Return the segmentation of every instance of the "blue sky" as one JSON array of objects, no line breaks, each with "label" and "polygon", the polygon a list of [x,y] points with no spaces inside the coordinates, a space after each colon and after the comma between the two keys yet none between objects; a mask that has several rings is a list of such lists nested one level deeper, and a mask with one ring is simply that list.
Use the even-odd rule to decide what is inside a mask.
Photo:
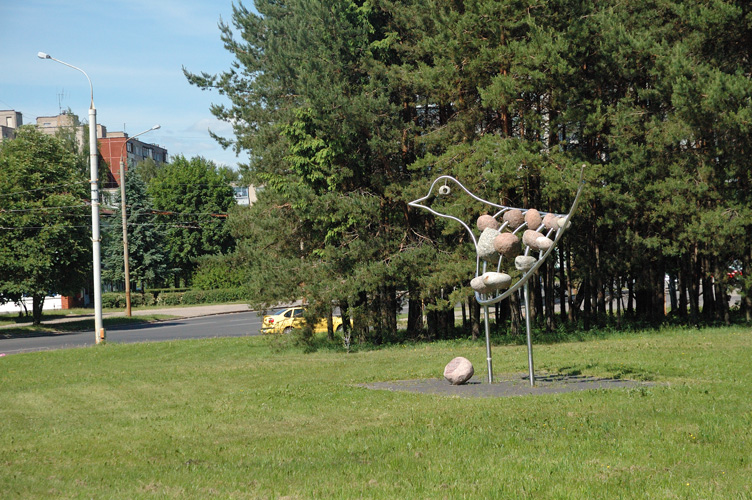
[{"label": "blue sky", "polygon": [[247,160],[242,154],[239,158],[230,150],[223,150],[208,134],[208,129],[231,138],[231,126],[215,119],[208,109],[212,103],[228,103],[216,91],[203,91],[188,84],[182,72],[182,66],[195,73],[203,71],[214,74],[230,69],[232,58],[222,45],[218,24],[220,20],[231,23],[232,0],[0,0],[0,109],[13,109],[23,113],[24,123],[35,123],[36,117],[56,115],[60,109],[70,109],[84,120],[88,120],[89,86],[83,74],[53,61],[39,59],[36,54],[41,51],[84,70],[92,80],[98,123],[105,125],[108,131],[125,131],[132,136],[157,124],[162,125],[160,129],[141,136],[141,140],[166,147],[170,155],[200,156],[231,167]]}]

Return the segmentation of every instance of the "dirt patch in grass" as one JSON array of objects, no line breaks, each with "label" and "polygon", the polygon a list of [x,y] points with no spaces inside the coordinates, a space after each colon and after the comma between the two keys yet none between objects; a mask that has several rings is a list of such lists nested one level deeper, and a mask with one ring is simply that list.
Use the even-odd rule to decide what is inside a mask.
[{"label": "dirt patch in grass", "polygon": [[454,386],[444,379],[426,379],[369,383],[360,385],[370,389],[410,392],[455,397],[503,397],[537,395],[580,391],[589,390],[644,387],[654,385],[654,383],[622,379],[600,378],[577,375],[560,375],[552,374],[535,376],[535,386],[531,387],[527,374],[504,374],[496,377],[492,384],[474,377],[466,385]]}]

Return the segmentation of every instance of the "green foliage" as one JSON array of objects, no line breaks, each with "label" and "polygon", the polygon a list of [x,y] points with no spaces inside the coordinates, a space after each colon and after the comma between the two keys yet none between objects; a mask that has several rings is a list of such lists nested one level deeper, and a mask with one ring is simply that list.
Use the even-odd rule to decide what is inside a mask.
[{"label": "green foliage", "polygon": [[236,252],[231,254],[208,255],[199,258],[197,267],[194,273],[191,281],[194,288],[201,290],[209,290],[225,288],[238,288],[243,286],[245,282],[243,274],[245,270]]},{"label": "green foliage", "polygon": [[37,323],[41,317],[41,302],[48,293],[74,294],[88,283],[91,261],[90,210],[87,201],[89,191],[86,179],[78,167],[75,156],[59,140],[37,131],[32,127],[20,127],[14,140],[4,141],[0,147],[0,301],[17,300],[23,295],[34,297],[34,318]]},{"label": "green foliage", "polygon": [[228,209],[235,204],[233,191],[228,181],[229,174],[224,173],[225,168],[218,167],[212,162],[197,156],[189,160],[181,156],[177,156],[160,170],[148,185],[148,193],[151,198],[154,209],[163,213],[153,220],[159,224],[164,235],[165,247],[169,253],[171,268],[176,269],[179,277],[188,285],[197,263],[197,259],[202,256],[229,252],[233,247],[234,243],[225,225],[225,219]]},{"label": "green foliage", "polygon": [[[125,293],[113,292],[102,293],[102,307],[107,308],[122,309],[126,307],[126,298]],[[156,304],[155,296],[151,293],[131,292],[131,306],[134,307],[151,306]]]},{"label": "green foliage", "polygon": [[[163,227],[154,224],[155,218],[152,207],[152,203],[146,191],[146,186],[140,176],[139,170],[131,170],[126,173],[125,185],[127,208],[126,214],[127,238],[128,243],[130,288],[134,290],[139,282],[142,288],[167,283],[172,272],[169,266]],[[115,198],[115,212],[103,229],[103,278],[115,283],[124,283],[124,262],[121,199],[119,189]]]},{"label": "green foliage", "polygon": [[[234,67],[219,75],[185,73],[191,83],[204,89],[216,88],[230,99],[230,105],[212,107],[214,115],[234,125],[233,147],[250,155],[242,170],[246,182],[265,186],[257,205],[230,222],[238,242],[237,254],[250,295],[258,305],[293,298],[347,305],[364,319],[363,336],[393,327],[382,318],[393,316],[397,290],[409,290],[411,299],[424,301],[432,312],[448,312],[453,302],[467,296],[475,255],[458,224],[407,208],[407,201],[423,196],[429,183],[441,174],[452,174],[479,196],[506,205],[563,213],[570,205],[582,163],[587,165],[587,187],[569,238],[559,249],[560,258],[533,287],[536,315],[554,329],[553,292],[553,273],[581,292],[568,321],[603,321],[607,314],[606,295],[629,283],[628,314],[662,322],[665,273],[680,277],[682,303],[675,310],[697,322],[701,282],[706,320],[729,320],[724,269],[738,260],[747,271],[751,266],[752,178],[746,161],[752,149],[749,46],[752,39],[752,10],[747,3],[729,0],[697,1],[592,2],[523,0],[472,2],[354,2],[350,0],[291,0],[285,3],[257,0],[255,13],[242,6],[234,7],[232,25],[220,24],[222,41],[236,59]],[[467,196],[448,199],[441,208],[471,225],[485,208]],[[436,334],[435,321],[428,315],[429,337]],[[744,303],[752,319],[752,299]]]},{"label": "green foliage", "polygon": [[158,295],[156,299],[156,304],[162,306],[191,305],[233,302],[245,300],[246,296],[245,290],[241,288],[228,288],[226,289],[200,290],[189,290],[181,292],[163,292]]}]

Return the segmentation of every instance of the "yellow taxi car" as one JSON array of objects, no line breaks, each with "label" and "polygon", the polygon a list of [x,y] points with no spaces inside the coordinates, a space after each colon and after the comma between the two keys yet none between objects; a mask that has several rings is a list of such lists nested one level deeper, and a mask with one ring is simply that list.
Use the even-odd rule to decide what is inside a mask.
[{"label": "yellow taxi car", "polygon": [[[278,310],[269,315],[263,316],[262,326],[260,330],[262,334],[280,333],[289,334],[294,329],[303,327],[305,322],[304,318],[305,308],[298,306]],[[327,332],[327,321],[324,317],[316,323],[313,328],[315,333]],[[333,328],[339,333],[342,329],[342,318],[339,316],[333,316]]]}]

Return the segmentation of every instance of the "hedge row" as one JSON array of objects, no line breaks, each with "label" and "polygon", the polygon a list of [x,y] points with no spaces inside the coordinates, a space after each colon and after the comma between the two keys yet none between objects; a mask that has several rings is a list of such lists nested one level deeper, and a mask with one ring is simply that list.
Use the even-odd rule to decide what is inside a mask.
[{"label": "hedge row", "polygon": [[[184,305],[193,305],[231,302],[245,299],[242,289],[219,289],[215,290],[188,290],[180,291],[150,290],[145,293],[131,292],[131,303],[132,307],[155,305],[165,306]],[[107,308],[126,308],[125,296],[123,292],[102,293],[102,307]]]}]

